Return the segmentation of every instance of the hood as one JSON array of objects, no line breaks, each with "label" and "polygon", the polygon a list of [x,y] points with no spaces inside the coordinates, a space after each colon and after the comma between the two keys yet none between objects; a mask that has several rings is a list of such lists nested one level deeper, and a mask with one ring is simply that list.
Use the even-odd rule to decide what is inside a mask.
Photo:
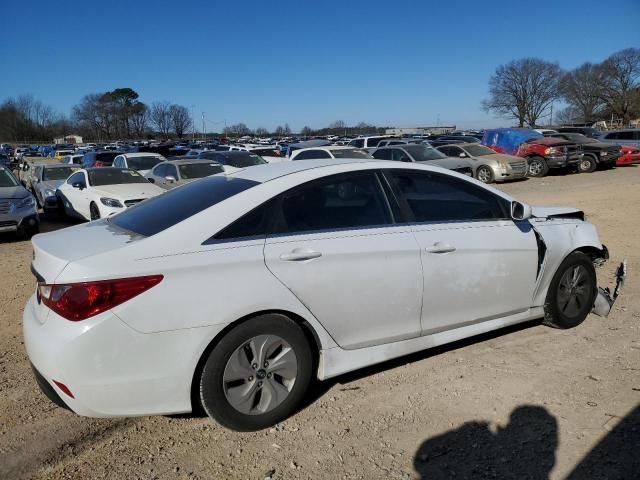
[{"label": "hood", "polygon": [[38,184],[43,190],[49,189],[54,191],[67,180],[63,179],[60,179],[62,180],[53,180],[43,181]]},{"label": "hood", "polygon": [[21,199],[31,194],[23,187],[23,186],[19,185],[14,187],[0,187],[0,199]]},{"label": "hood", "polygon": [[484,155],[479,157],[474,157],[480,160],[485,159],[491,159],[503,164],[516,163],[522,163],[524,158],[505,154],[499,154],[497,153],[495,154]]},{"label": "hood", "polygon": [[538,218],[575,218],[584,221],[584,212],[580,210],[574,208],[566,207],[552,207],[536,206],[532,206],[532,216]]},{"label": "hood", "polygon": [[124,200],[144,198],[149,198],[164,192],[161,188],[150,183],[131,183],[129,184],[106,185],[94,187],[94,192],[100,195]]}]

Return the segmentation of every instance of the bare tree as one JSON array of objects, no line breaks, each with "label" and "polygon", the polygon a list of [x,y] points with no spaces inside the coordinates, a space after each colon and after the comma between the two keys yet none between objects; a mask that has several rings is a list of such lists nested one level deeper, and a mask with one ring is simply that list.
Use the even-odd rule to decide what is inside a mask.
[{"label": "bare tree", "polygon": [[257,136],[266,136],[268,135],[268,131],[264,128],[262,127],[258,127],[255,132]]},{"label": "bare tree", "polygon": [[344,129],[346,128],[346,124],[345,122],[341,120],[338,120],[329,125],[330,130],[331,129]]},{"label": "bare tree", "polygon": [[534,58],[523,58],[498,67],[489,82],[489,90],[490,98],[482,102],[483,108],[504,117],[516,119],[520,127],[524,126],[525,122],[530,126],[535,126],[537,121],[559,95],[559,84],[562,72],[558,64]]},{"label": "bare tree", "polygon": [[163,138],[168,139],[170,134],[172,125],[170,112],[171,104],[166,101],[159,101],[152,104],[149,118],[151,122],[156,128]]},{"label": "bare tree", "polygon": [[143,102],[139,102],[135,105],[131,107],[130,118],[131,128],[134,133],[136,137],[140,139],[144,137],[146,132],[149,120],[149,109]]},{"label": "bare tree", "polygon": [[586,63],[563,75],[560,84],[560,91],[564,99],[571,109],[567,109],[567,114],[571,113],[574,121],[585,122],[594,122],[600,115],[605,104],[603,97],[603,91],[602,87],[604,79],[603,71],[600,66],[589,63]]},{"label": "bare tree", "polygon": [[191,127],[192,121],[189,111],[185,106],[174,104],[169,107],[169,114],[171,123],[173,130],[178,138],[182,138],[187,130]]},{"label": "bare tree", "polygon": [[611,113],[623,119],[625,124],[634,117],[640,114],[640,48],[628,48],[613,54],[602,63],[600,67],[603,76],[601,86],[603,99]]},{"label": "bare tree", "polygon": [[282,125],[278,125],[275,130],[274,132],[276,136],[281,137],[285,135],[285,129]]},{"label": "bare tree", "polygon": [[301,130],[301,135],[305,136],[309,136],[313,134],[313,130],[308,126],[304,126]]},{"label": "bare tree", "polygon": [[288,123],[285,123],[284,128],[284,134],[286,135],[290,135],[292,133]]}]

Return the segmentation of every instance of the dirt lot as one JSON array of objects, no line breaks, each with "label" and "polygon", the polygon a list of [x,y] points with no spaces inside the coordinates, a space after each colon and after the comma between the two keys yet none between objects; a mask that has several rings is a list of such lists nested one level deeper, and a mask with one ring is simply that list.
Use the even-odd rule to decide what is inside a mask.
[{"label": "dirt lot", "polygon": [[[536,204],[577,206],[585,211],[611,252],[612,260],[598,271],[601,285],[610,283],[616,263],[625,257],[630,261],[628,283],[611,316],[605,320],[592,315],[575,330],[557,331],[533,323],[412,356],[314,387],[306,408],[274,429],[242,435],[224,430],[206,418],[191,416],[102,420],[83,418],[54,406],[37,390],[23,346],[21,324],[22,307],[35,288],[29,269],[31,254],[30,243],[0,236],[0,478],[72,479],[91,478],[401,478],[590,478],[636,478],[640,469],[640,228],[640,168],[629,167],[590,174],[547,177],[499,186],[521,199]],[[43,229],[61,228],[45,219]]]}]

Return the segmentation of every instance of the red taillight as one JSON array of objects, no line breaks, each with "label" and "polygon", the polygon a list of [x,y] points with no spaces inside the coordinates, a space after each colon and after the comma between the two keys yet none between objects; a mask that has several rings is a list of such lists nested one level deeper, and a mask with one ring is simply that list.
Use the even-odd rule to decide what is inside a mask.
[{"label": "red taillight", "polygon": [[43,303],[52,310],[61,316],[72,321],[80,321],[105,311],[125,302],[158,284],[163,278],[162,274],[138,277],[79,283],[54,285],[39,284],[39,292]]},{"label": "red taillight", "polygon": [[100,161],[96,161],[95,163],[95,167],[102,167],[104,166],[104,162]]},{"label": "red taillight", "polygon": [[72,398],[76,398],[74,396],[68,387],[64,384],[58,381],[54,380],[52,380],[55,385],[62,391],[67,395]]}]

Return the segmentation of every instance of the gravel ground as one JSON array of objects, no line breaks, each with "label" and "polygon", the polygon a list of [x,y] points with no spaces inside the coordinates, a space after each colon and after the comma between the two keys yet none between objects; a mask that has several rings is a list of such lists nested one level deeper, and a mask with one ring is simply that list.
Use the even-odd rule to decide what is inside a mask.
[{"label": "gravel ground", "polygon": [[[271,429],[255,433],[233,433],[198,415],[107,420],[82,418],[55,406],[40,393],[33,378],[23,346],[21,323],[22,308],[35,287],[29,269],[31,245],[5,234],[0,240],[0,478],[62,479],[107,478],[187,478],[198,479],[225,478],[400,478],[531,478],[616,479],[637,478],[640,471],[640,250],[640,168],[629,167],[583,175],[557,175],[498,186],[520,199],[535,204],[574,206],[583,209],[611,251],[611,261],[598,271],[600,285],[610,285],[616,264],[626,256],[630,271],[625,289],[608,320],[591,315],[579,328],[566,331],[552,330],[534,322],[403,358],[313,387],[306,406],[297,415]],[[64,227],[45,217],[42,230]]]}]

